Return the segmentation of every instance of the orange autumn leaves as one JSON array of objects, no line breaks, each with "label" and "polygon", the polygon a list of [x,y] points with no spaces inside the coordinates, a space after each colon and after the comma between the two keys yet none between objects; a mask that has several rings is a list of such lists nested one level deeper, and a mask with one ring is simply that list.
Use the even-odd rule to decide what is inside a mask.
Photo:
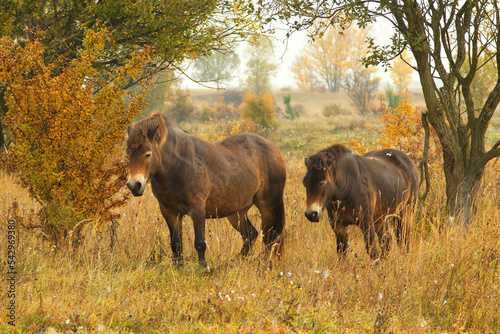
[{"label": "orange autumn leaves", "polygon": [[[381,119],[383,123],[382,129],[378,130],[378,140],[370,145],[363,145],[359,142],[355,140],[350,140],[349,144],[352,149],[358,153],[363,154],[373,149],[390,147],[398,149],[408,154],[417,163],[423,156],[425,134],[422,122],[422,115],[426,110],[422,107],[417,107],[411,104],[408,91],[404,91],[402,97],[402,102],[395,108],[389,108],[383,98],[381,101],[381,108],[382,112]],[[440,160],[439,147],[437,137],[431,128],[430,143],[429,162]]]},{"label": "orange autumn leaves", "polygon": [[81,220],[108,221],[117,217],[113,209],[123,204],[126,196],[120,190],[124,182],[125,170],[120,144],[124,136],[124,130],[141,111],[146,102],[142,94],[123,89],[124,84],[138,76],[144,63],[150,60],[151,50],[137,50],[123,67],[106,77],[94,67],[103,53],[108,34],[104,31],[98,32],[89,31],[78,58],[67,63],[63,57],[52,63],[46,63],[43,57],[44,50],[39,42],[19,43],[8,38],[0,39],[0,83],[6,87],[6,101],[9,108],[4,121],[11,134],[12,144],[9,148],[6,160],[8,167],[17,175],[20,182],[43,207],[40,214],[46,232],[54,238],[62,232],[70,230]]}]

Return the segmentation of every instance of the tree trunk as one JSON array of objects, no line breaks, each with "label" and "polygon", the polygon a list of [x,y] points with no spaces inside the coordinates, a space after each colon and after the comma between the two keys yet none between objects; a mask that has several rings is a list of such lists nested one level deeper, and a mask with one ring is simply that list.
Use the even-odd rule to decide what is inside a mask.
[{"label": "tree trunk", "polygon": [[445,158],[444,169],[446,180],[447,212],[451,224],[461,224],[465,226],[469,225],[475,216],[477,195],[480,189],[482,177],[484,173],[485,165],[473,164],[466,168],[459,164],[455,163],[450,163],[450,158]]}]

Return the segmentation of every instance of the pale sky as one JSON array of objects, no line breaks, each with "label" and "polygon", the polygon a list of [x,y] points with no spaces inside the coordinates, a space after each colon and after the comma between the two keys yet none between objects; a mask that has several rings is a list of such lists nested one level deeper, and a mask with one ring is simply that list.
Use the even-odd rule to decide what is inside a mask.
[{"label": "pale sky", "polygon": [[[274,88],[297,88],[296,80],[292,71],[291,73],[291,65],[300,55],[306,46],[309,40],[305,32],[296,32],[291,35],[286,45],[285,36],[286,31],[276,29],[275,38],[275,57],[276,61],[279,65],[277,75],[272,78],[271,83]],[[372,27],[371,34],[375,39],[379,43],[387,42],[392,35],[392,27],[385,21],[375,23]],[[240,81],[245,78],[245,65],[247,58],[243,51],[246,48],[242,45],[239,49],[241,62],[239,72],[231,82],[228,88],[240,86]],[[388,83],[393,84],[388,73],[380,69],[379,74],[382,79],[379,87],[382,88]],[[189,88],[204,88],[188,79],[184,79],[182,83],[182,87]],[[413,72],[411,87],[419,87],[417,73]],[[215,84],[206,84],[209,86],[215,86]]]}]

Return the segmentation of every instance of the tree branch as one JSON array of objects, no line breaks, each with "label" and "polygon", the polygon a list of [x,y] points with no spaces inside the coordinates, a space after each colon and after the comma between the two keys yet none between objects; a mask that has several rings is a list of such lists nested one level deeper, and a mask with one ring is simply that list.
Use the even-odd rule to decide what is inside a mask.
[{"label": "tree branch", "polygon": [[498,140],[489,151],[485,153],[482,157],[481,162],[484,166],[485,165],[491,160],[497,157],[500,157],[500,140]]}]

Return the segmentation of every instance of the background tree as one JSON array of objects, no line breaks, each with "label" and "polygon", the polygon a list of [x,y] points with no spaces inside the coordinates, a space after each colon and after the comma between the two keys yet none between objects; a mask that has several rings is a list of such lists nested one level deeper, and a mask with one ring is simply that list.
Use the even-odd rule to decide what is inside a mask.
[{"label": "background tree", "polygon": [[361,115],[366,115],[369,111],[371,102],[378,91],[378,86],[381,78],[375,76],[377,69],[373,67],[369,68],[361,67],[357,67],[349,74],[346,80],[346,86],[347,92],[352,104]]},{"label": "background tree", "polygon": [[[166,1],[162,0],[142,1],[129,0],[103,1],[28,0],[24,1],[10,0],[1,0],[0,5],[0,37],[9,36],[25,44],[36,37],[44,47],[46,61],[51,62],[63,54],[68,63],[78,55],[78,49],[82,47],[85,31],[106,28],[112,36],[105,44],[106,52],[92,65],[111,78],[115,75],[115,70],[125,65],[137,48],[155,47],[155,56],[149,63],[144,65],[141,76],[123,83],[127,87],[168,68],[175,68],[182,70],[181,66],[184,60],[208,55],[214,50],[224,49],[236,41],[246,39],[249,33],[254,31],[253,20],[249,15],[248,0],[238,0],[230,2],[221,0]],[[0,131],[0,143],[4,142],[3,131]],[[4,114],[0,114],[0,127],[2,124]],[[0,107],[0,112],[5,112],[4,108]]]},{"label": "background tree", "polygon": [[396,88],[398,95],[402,95],[405,90],[409,88],[412,79],[413,69],[410,64],[412,63],[413,59],[405,47],[402,52],[397,58],[392,61],[392,65],[390,69],[390,76]]},{"label": "background tree", "polygon": [[245,83],[245,88],[257,96],[271,91],[271,78],[275,75],[278,65],[273,61],[274,53],[272,42],[269,38],[258,36],[253,36],[245,52],[250,55],[250,57],[246,64],[247,70],[247,77]]},{"label": "background tree", "polygon": [[324,33],[314,37],[314,41],[307,46],[299,59],[292,64],[292,70],[297,76],[297,83],[299,87],[310,91],[321,86],[325,87],[331,92],[336,92],[345,86],[345,81],[349,70],[357,66],[361,66],[358,59],[353,58],[353,54],[358,54],[357,50],[362,50],[366,49],[364,42],[367,31],[356,28],[342,32],[339,28],[331,27]]},{"label": "background tree", "polygon": [[400,56],[392,61],[392,65],[390,69],[390,76],[393,82],[395,89],[388,84],[387,84],[385,88],[386,97],[388,100],[388,104],[389,108],[397,108],[402,101],[403,100],[403,96],[408,89],[412,79],[413,68],[410,65],[413,59],[413,57],[408,53],[407,49],[404,49]]},{"label": "background tree", "polygon": [[222,51],[214,50],[210,55],[201,57],[195,60],[193,71],[193,77],[196,81],[205,82],[215,82],[218,91],[222,88],[224,83],[233,79],[239,65],[240,59],[233,46],[230,49]]},{"label": "background tree", "polygon": [[349,97],[353,105],[361,115],[366,115],[369,110],[372,99],[377,94],[380,78],[376,76],[378,69],[374,67],[365,67],[360,61],[367,51],[367,47],[364,42],[369,35],[370,27],[368,26],[363,29],[359,29],[355,27],[351,28],[352,29],[347,40],[350,46],[349,48],[350,66],[345,79],[345,85]]},{"label": "background tree", "polygon": [[291,67],[291,71],[295,74],[296,78],[296,83],[299,88],[304,91],[313,91],[318,89],[321,87],[321,83],[316,74],[314,65],[312,59],[305,54],[305,51],[294,61]]},{"label": "background tree", "polygon": [[195,110],[195,107],[190,97],[189,91],[185,90],[177,89],[171,103],[166,108],[164,112],[169,117],[173,119],[178,123],[190,119],[193,114]]},{"label": "background tree", "polygon": [[[499,45],[500,11],[498,2],[489,0],[441,1],[372,0],[360,2],[356,0],[322,1],[285,1],[259,0],[259,15],[267,24],[276,19],[287,21],[291,30],[309,29],[316,22],[317,29],[323,30],[330,25],[340,24],[355,18],[360,26],[364,26],[378,18],[387,20],[394,28],[395,33],[387,45],[377,45],[373,39],[369,39],[370,53],[363,59],[366,65],[387,64],[407,46],[414,57],[427,109],[427,118],[436,132],[442,147],[448,211],[450,216],[462,218],[465,223],[470,222],[474,214],[474,207],[486,164],[492,159],[500,156],[500,140],[496,138],[492,145],[486,145],[486,133],[492,117],[500,102],[500,78],[498,64],[500,60]],[[490,62],[496,64],[496,82],[482,104],[476,105],[472,83],[482,68]],[[491,56],[483,57],[488,52]]]},{"label": "background tree", "polygon": [[[363,115],[367,113],[371,101],[377,90],[380,79],[375,76],[376,70],[364,68],[360,61],[367,51],[365,40],[370,32],[370,28],[359,29],[355,26],[345,31],[341,29],[329,26],[324,33],[320,31],[318,35],[313,35],[314,41],[308,45],[298,60],[292,64],[292,71],[296,73],[298,86],[309,91],[322,87],[331,92],[336,92],[345,87],[354,107]],[[314,29],[309,31],[314,34]]]},{"label": "background tree", "polygon": [[143,112],[144,116],[148,116],[153,113],[158,112],[162,112],[168,102],[172,102],[175,98],[175,92],[180,87],[181,80],[176,73],[172,70],[165,70],[153,76],[148,91],[146,98],[148,102],[147,106]]}]

